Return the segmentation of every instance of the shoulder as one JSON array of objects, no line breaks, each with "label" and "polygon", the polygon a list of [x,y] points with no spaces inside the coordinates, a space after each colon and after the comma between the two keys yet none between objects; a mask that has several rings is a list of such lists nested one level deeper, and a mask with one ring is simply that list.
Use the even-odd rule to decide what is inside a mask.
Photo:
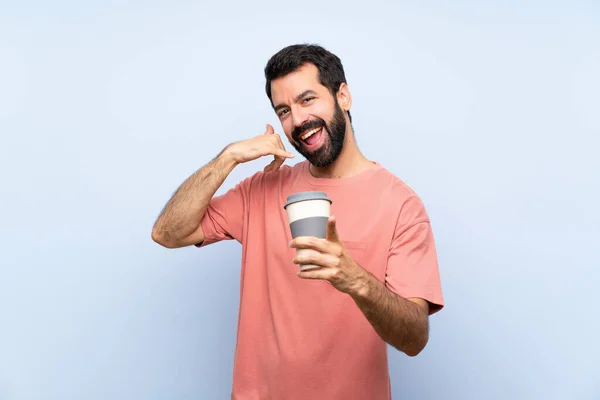
[{"label": "shoulder", "polygon": [[429,220],[424,202],[414,189],[402,179],[386,168],[380,165],[378,170],[374,177],[373,181],[378,185],[379,192],[382,193],[379,200],[381,207],[388,210],[394,214],[397,222],[400,223],[405,220],[428,222]]},{"label": "shoulder", "polygon": [[388,194],[395,198],[403,198],[418,197],[417,192],[402,179],[381,164],[377,164],[377,170],[374,175],[372,181],[383,189],[389,191]]}]

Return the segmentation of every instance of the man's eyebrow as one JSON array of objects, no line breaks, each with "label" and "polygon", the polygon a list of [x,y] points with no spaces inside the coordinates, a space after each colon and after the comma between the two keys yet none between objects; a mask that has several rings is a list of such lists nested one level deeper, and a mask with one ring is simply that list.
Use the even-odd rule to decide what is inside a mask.
[{"label": "man's eyebrow", "polygon": [[[314,90],[307,89],[309,90],[306,90],[295,97],[294,102],[298,102],[299,101],[306,96],[310,94],[311,95],[316,95],[316,92],[312,91]],[[275,112],[276,112],[283,108],[287,107],[287,105],[283,104],[278,104],[278,105],[274,107]]]}]

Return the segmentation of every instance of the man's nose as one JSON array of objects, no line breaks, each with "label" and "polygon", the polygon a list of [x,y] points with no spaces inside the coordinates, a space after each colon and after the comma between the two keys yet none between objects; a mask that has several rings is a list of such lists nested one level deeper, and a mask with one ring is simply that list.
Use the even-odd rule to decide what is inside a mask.
[{"label": "man's nose", "polygon": [[302,126],[309,118],[308,119],[308,114],[301,109],[303,108],[297,108],[293,110],[292,111],[292,121],[295,128]]}]

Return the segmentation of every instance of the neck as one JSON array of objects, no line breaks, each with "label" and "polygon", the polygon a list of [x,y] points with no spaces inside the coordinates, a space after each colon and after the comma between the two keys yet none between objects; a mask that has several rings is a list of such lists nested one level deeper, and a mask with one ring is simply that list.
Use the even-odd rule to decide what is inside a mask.
[{"label": "neck", "polygon": [[343,147],[337,159],[331,164],[325,167],[317,167],[311,164],[310,167],[310,171],[313,176],[317,178],[342,178],[354,175],[372,166],[374,164],[366,158],[360,151],[354,137],[354,134],[351,127],[348,126]]}]

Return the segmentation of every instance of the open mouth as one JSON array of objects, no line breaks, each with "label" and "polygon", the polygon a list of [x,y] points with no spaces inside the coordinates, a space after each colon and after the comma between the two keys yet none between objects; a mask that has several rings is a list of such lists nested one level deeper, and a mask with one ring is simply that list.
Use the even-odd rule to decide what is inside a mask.
[{"label": "open mouth", "polygon": [[323,135],[323,126],[316,128],[312,129],[300,135],[300,139],[305,146],[310,149],[316,147],[321,144]]}]

